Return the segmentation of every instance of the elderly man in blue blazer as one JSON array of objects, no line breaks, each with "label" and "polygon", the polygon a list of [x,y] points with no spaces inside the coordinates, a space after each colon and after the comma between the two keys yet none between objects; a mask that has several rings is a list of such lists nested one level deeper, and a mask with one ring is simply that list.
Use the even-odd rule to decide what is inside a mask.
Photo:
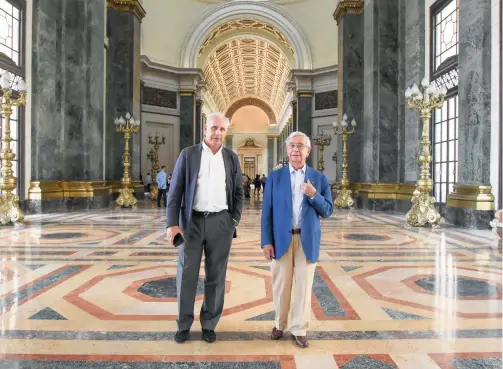
[{"label": "elderly man in blue blazer", "polygon": [[[271,268],[273,276],[273,297],[275,308],[275,325],[271,334],[273,341],[283,337],[283,333],[287,326],[290,308],[292,304],[291,333],[298,346],[302,348],[308,347],[307,333],[311,314],[311,297],[315,268],[319,255],[321,233],[320,224],[320,217],[329,217],[333,211],[331,191],[327,178],[320,172],[306,165],[306,160],[312,150],[309,138],[303,132],[292,132],[285,142],[289,159],[289,164],[271,173],[266,183],[262,210],[261,229],[261,244],[266,259],[272,261]],[[292,289],[294,298],[291,305]]]}]

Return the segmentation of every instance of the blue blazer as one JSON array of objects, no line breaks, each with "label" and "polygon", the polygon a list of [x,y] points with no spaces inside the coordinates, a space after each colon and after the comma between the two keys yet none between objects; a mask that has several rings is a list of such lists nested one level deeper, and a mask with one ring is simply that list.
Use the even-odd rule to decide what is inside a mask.
[{"label": "blue blazer", "polygon": [[[292,203],[291,176],[288,164],[280,169],[272,172],[267,180],[262,208],[261,229],[261,246],[273,245],[275,253],[275,259],[280,259],[287,251],[290,245],[292,237]],[[330,216],[333,211],[333,206],[330,186],[325,175],[318,171],[306,165],[305,182],[310,181],[317,191],[313,200],[305,195],[302,201],[301,224],[301,241],[303,250],[308,260],[314,263],[318,261],[319,255],[321,233],[320,224],[320,216],[325,218]]]}]

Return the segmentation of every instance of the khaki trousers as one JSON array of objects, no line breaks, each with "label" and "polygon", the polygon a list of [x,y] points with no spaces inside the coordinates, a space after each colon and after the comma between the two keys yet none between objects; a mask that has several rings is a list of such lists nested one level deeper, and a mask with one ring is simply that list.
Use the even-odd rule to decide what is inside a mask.
[{"label": "khaki trousers", "polygon": [[[292,313],[290,330],[293,335],[298,336],[305,336],[309,327],[311,312],[311,302],[312,288],[316,264],[307,260],[302,248],[300,235],[294,234],[289,249],[280,259],[273,259],[271,266],[273,278],[273,297],[275,308],[275,327],[283,331],[287,329],[288,317],[292,304]],[[293,302],[291,305],[292,295],[293,291]]]}]

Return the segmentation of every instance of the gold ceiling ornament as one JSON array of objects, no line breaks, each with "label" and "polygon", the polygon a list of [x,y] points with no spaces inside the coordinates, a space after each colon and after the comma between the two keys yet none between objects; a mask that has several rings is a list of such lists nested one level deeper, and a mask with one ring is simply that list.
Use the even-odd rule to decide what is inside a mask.
[{"label": "gold ceiling ornament", "polygon": [[207,59],[203,68],[204,78],[207,83],[207,90],[220,111],[226,111],[235,101],[245,97],[255,97],[266,102],[273,110],[276,116],[280,115],[286,96],[285,86],[288,80],[290,70],[289,61],[277,46],[262,39],[254,39],[245,38],[231,40],[217,48]]},{"label": "gold ceiling ornament", "polygon": [[364,4],[362,0],[339,0],[335,11],[333,16],[336,21],[338,25],[344,15],[348,14],[359,14],[363,13],[364,8]]},{"label": "gold ceiling ornament", "polygon": [[122,11],[129,12],[133,13],[138,19],[141,22],[144,17],[146,16],[146,12],[140,1],[141,0],[107,0],[107,6],[112,8],[118,11]]},{"label": "gold ceiling ornament", "polygon": [[233,20],[223,24],[214,29],[203,42],[199,50],[198,55],[201,55],[208,46],[210,44],[221,36],[226,33],[234,30],[245,29],[253,31],[254,30],[261,30],[265,31],[270,34],[284,45],[285,45],[287,49],[291,51],[292,55],[294,55],[294,50],[287,38],[278,30],[275,27],[260,20],[252,19],[242,19],[240,20]]},{"label": "gold ceiling ornament", "polygon": [[228,108],[225,114],[227,117],[232,118],[236,111],[245,106],[254,106],[260,108],[267,116],[269,120],[269,124],[276,124],[276,118],[275,114],[273,110],[267,103],[262,100],[252,97],[247,97],[249,98],[244,98],[236,101]]}]

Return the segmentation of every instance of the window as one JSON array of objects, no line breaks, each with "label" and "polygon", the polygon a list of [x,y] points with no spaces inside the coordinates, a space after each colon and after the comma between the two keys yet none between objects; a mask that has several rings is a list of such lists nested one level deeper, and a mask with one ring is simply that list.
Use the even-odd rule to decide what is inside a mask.
[{"label": "window", "polygon": [[458,54],[459,50],[458,29],[458,0],[439,0],[431,7],[431,76],[437,87],[445,86],[448,91],[444,105],[441,109],[437,109],[432,115],[433,168],[434,195],[438,203],[445,204],[447,199],[447,195],[453,191],[453,187],[458,178],[458,93]]},{"label": "window", "polygon": [[[23,77],[22,32],[22,22],[23,6],[24,2],[13,0],[0,0],[0,77],[6,73],[10,73],[12,81],[12,89],[16,90],[19,82]],[[11,149],[15,156],[12,165],[13,174],[18,180],[18,188],[12,192],[18,193],[20,182],[18,175],[20,171],[19,159],[20,145],[19,139],[22,135],[20,120],[21,108],[14,108],[10,119],[10,133],[12,140],[11,145]],[[2,117],[0,117],[0,133],[3,134],[2,130],[3,126]]]}]

